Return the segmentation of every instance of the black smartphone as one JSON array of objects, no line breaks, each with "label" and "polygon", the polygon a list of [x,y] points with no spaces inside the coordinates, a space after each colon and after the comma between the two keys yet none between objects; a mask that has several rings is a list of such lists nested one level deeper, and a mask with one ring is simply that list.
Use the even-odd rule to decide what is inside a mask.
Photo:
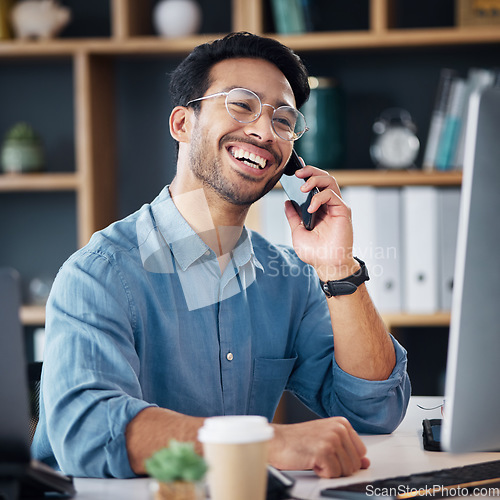
[{"label": "black smartphone", "polygon": [[425,450],[430,451],[441,451],[440,439],[441,435],[441,427],[442,419],[424,419],[422,423],[423,429],[423,446]]},{"label": "black smartphone", "polygon": [[267,466],[268,472],[267,493],[266,500],[283,500],[291,498],[290,494],[291,490],[295,483],[295,479],[281,471],[269,465]]},{"label": "black smartphone", "polygon": [[307,211],[313,196],[320,191],[317,187],[306,193],[302,192],[300,188],[304,183],[306,181],[295,176],[295,172],[303,166],[295,150],[292,150],[292,154],[289,161],[285,167],[282,175],[280,179],[280,182],[286,194],[293,204],[296,210],[301,217],[305,228],[309,230],[312,230],[315,224],[315,219],[316,213],[310,213]]}]

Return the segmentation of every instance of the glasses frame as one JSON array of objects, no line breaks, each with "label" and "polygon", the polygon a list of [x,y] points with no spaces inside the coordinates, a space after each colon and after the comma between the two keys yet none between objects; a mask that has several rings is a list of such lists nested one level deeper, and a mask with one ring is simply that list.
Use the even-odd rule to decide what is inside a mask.
[{"label": "glasses frame", "polygon": [[[273,110],[273,114],[271,120],[272,127],[277,136],[284,140],[290,141],[294,141],[300,138],[303,134],[309,130],[307,126],[306,120],[303,114],[295,108],[291,106],[280,106],[277,108],[267,103],[263,103],[259,96],[254,92],[246,88],[236,87],[229,91],[216,93],[190,100],[185,107],[189,107],[193,103],[220,96],[225,96],[225,108],[230,117],[239,123],[252,123],[258,120],[262,114],[263,106],[270,106]],[[254,119],[247,121],[240,120],[234,117],[229,110],[228,105],[228,97],[230,93],[235,91],[244,91],[250,93],[257,99],[260,104],[260,111]],[[293,137],[291,138],[285,138],[277,131],[274,125],[274,119],[277,111],[284,108],[291,109],[301,117],[305,126],[303,131],[299,133],[292,131]]]}]

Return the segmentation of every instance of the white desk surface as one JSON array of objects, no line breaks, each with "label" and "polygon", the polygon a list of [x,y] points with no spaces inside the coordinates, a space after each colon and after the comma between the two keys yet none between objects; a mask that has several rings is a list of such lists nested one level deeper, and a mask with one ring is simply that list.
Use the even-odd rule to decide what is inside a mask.
[{"label": "white desk surface", "polygon": [[[440,409],[426,411],[418,408],[417,404],[426,407],[432,407],[442,403],[442,397],[411,397],[406,417],[396,431],[390,435],[371,435],[361,436],[368,449],[367,454],[371,461],[370,467],[346,478],[334,479],[320,479],[311,471],[299,471],[290,473],[297,481],[293,491],[293,496],[303,499],[318,500],[325,497],[320,497],[320,491],[325,488],[356,482],[361,482],[390,477],[440,469],[491,460],[500,460],[500,453],[476,453],[455,455],[444,452],[429,452],[422,449],[422,427],[421,423],[424,418],[441,418]],[[110,479],[91,479],[75,478],[75,485],[77,492],[76,500],[107,500],[116,499],[125,500],[148,499],[153,497],[149,491],[150,479],[130,479],[126,480]]]}]

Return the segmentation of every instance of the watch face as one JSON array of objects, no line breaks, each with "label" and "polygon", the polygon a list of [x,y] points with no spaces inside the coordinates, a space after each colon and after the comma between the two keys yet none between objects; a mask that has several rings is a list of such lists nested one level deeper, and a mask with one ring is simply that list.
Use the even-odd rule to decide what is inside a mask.
[{"label": "watch face", "polygon": [[370,153],[375,163],[381,167],[397,169],[410,167],[413,165],[418,153],[420,144],[418,139],[412,131],[403,126],[390,126],[376,138],[370,149]]}]

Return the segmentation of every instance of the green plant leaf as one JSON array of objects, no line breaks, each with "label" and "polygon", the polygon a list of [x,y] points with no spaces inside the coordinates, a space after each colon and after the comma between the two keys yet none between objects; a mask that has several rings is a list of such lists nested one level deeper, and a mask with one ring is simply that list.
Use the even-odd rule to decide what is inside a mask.
[{"label": "green plant leaf", "polygon": [[145,463],[146,470],[149,475],[162,482],[183,481],[194,482],[200,480],[206,472],[207,468],[205,460],[195,452],[193,443],[189,442],[180,442],[176,440],[171,440],[168,447],[163,448],[152,455]]}]

